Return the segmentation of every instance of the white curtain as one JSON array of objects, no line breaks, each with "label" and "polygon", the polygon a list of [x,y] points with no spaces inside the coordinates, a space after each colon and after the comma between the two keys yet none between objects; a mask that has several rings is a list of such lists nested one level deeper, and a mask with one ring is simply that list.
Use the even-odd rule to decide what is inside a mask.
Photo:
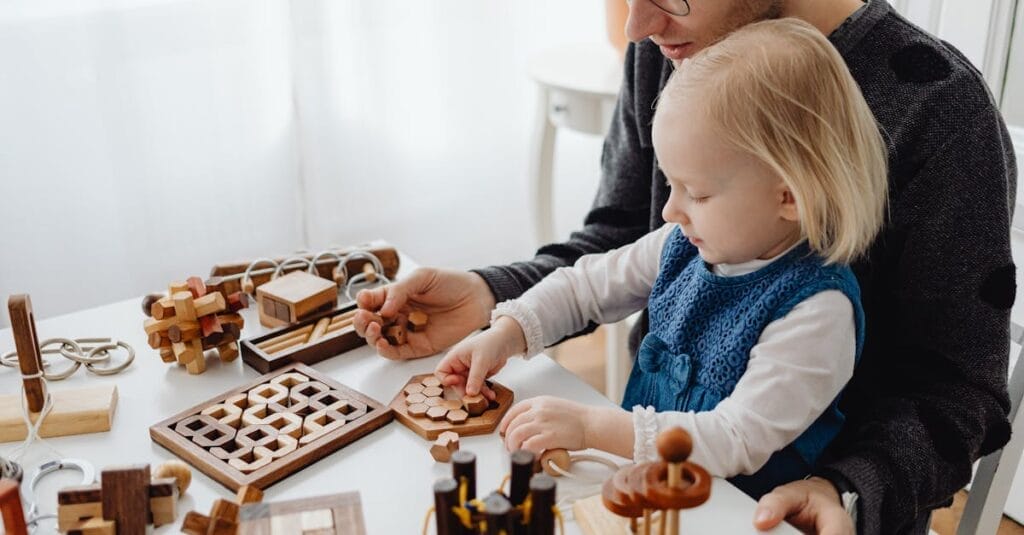
[{"label": "white curtain", "polygon": [[[526,70],[528,58],[552,45],[573,42],[604,43],[603,5],[595,1],[369,0],[7,0],[0,3],[0,297],[29,292],[41,318],[164,289],[167,283],[193,274],[204,276],[215,262],[384,238],[422,262],[464,268],[529,257],[533,246],[526,174],[534,119],[535,92]],[[570,138],[559,146],[560,163],[583,185],[564,199],[575,222],[593,195],[600,140]]]}]

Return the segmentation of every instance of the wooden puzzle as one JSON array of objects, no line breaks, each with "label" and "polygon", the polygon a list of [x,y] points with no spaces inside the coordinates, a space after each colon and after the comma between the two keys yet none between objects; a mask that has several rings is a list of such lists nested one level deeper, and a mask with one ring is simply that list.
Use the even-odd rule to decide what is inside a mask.
[{"label": "wooden puzzle", "polygon": [[337,303],[338,284],[333,281],[302,271],[295,271],[274,279],[262,285],[255,290],[258,304],[260,323],[269,328],[286,326],[334,308]]},{"label": "wooden puzzle", "polygon": [[19,486],[16,481],[9,479],[2,479],[0,482],[0,513],[2,513],[4,532],[8,535],[27,535],[28,532],[24,515],[24,510],[21,502]]},{"label": "wooden puzzle", "polygon": [[511,454],[510,488],[507,495],[500,489],[481,499],[477,499],[475,470],[476,456],[470,452],[460,450],[452,455],[452,477],[438,480],[433,486],[436,533],[440,535],[496,534],[503,533],[510,535],[554,535],[555,518],[559,513],[556,504],[556,482],[548,474],[534,474],[535,457],[530,451],[520,450]]},{"label": "wooden puzzle", "polygon": [[[363,266],[371,263],[365,258],[361,257],[356,253],[365,252],[371,254],[377,258],[383,268],[385,276],[393,280],[400,266],[399,254],[394,247],[382,241],[376,241],[369,244],[343,248],[333,248],[316,256],[312,253],[296,255],[310,261],[315,261],[315,270],[320,277],[344,285],[345,279],[338,276],[338,258],[352,255],[353,259],[347,260],[345,269],[350,275],[362,272]],[[207,281],[207,286],[215,286],[226,295],[243,290],[243,275],[253,261],[241,261],[218,264],[211,268],[210,277]],[[250,293],[272,279],[276,267],[252,270],[249,275]],[[278,257],[270,259],[275,265],[279,265],[290,257]],[[303,269],[297,265],[295,269]]]},{"label": "wooden puzzle", "polygon": [[331,534],[362,535],[366,533],[359,492],[346,492],[338,494],[245,506],[241,509],[239,533],[245,535],[326,535]]},{"label": "wooden puzzle", "polygon": [[65,488],[58,493],[58,528],[60,532],[120,535],[143,535],[148,524],[156,526],[173,523],[175,519],[178,490],[174,478],[151,479],[149,465],[134,465],[130,466],[106,468],[101,474],[101,483]]},{"label": "wooden puzzle", "polygon": [[199,404],[151,427],[151,438],[220,483],[235,491],[246,484],[263,489],[386,424],[394,417],[391,410],[367,396],[340,384],[302,364],[296,363],[261,377],[252,383]]},{"label": "wooden puzzle", "polygon": [[241,344],[242,358],[245,363],[260,372],[266,373],[296,362],[312,364],[365,345],[365,341],[357,335],[352,323],[356,310],[355,304],[349,304],[335,310],[315,316],[291,326],[249,339],[243,340]]},{"label": "wooden puzzle", "polygon": [[216,499],[210,509],[210,514],[206,515],[193,511],[187,513],[182,523],[181,532],[191,535],[236,535],[239,531],[239,514],[242,507],[251,504],[258,504],[262,501],[263,495],[262,491],[250,485],[242,486],[237,492],[234,501]]},{"label": "wooden puzzle", "polygon": [[143,323],[150,347],[158,350],[163,361],[168,363],[175,362],[185,366],[190,374],[201,374],[206,370],[205,350],[216,348],[223,363],[233,361],[238,355],[237,343],[245,321],[238,311],[248,306],[248,300],[244,293],[238,292],[227,295],[211,289],[198,277],[191,277],[185,283],[177,282],[171,283],[167,296],[154,300],[148,296],[144,301],[151,301],[150,317]]},{"label": "wooden puzzle", "polygon": [[619,518],[609,518],[605,512],[595,507],[596,497],[578,501],[574,506],[574,516],[584,533],[595,535],[626,532],[643,534],[664,533],[679,534],[679,510],[701,506],[710,496],[712,478],[704,468],[686,460],[692,451],[692,441],[688,433],[680,427],[674,427],[659,433],[656,445],[661,461],[643,463],[622,467],[603,484],[600,499],[605,509]]},{"label": "wooden puzzle", "polygon": [[513,394],[511,390],[495,382],[488,381],[487,385],[496,393],[495,401],[489,401],[481,395],[471,396],[460,396],[451,388],[442,388],[439,380],[432,373],[413,376],[389,404],[398,420],[424,438],[433,441],[443,432],[452,431],[461,436],[467,436],[492,433],[513,402]]},{"label": "wooden puzzle", "polygon": [[[39,437],[54,437],[106,431],[110,429],[117,399],[116,385],[101,386],[49,392],[51,408],[38,430]],[[27,294],[11,295],[8,302],[12,330],[24,387],[24,404],[29,413],[30,421],[36,422],[43,407],[48,393],[43,378],[43,362],[30,298]],[[28,431],[24,421],[22,394],[0,396],[0,443],[25,439]]]}]

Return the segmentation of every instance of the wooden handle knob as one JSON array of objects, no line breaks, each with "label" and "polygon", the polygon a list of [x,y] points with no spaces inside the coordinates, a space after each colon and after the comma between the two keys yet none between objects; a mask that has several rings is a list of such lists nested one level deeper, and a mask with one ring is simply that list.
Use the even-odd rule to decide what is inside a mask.
[{"label": "wooden handle knob", "polygon": [[692,452],[692,440],[689,434],[685,430],[680,427],[672,427],[659,434],[657,438],[656,445],[659,454],[667,463],[680,463],[685,461],[689,457]]}]

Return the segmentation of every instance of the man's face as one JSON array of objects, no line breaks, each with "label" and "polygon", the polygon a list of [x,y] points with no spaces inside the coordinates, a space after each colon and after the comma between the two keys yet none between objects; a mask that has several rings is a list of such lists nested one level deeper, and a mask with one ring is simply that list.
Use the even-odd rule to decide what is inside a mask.
[{"label": "man's face", "polygon": [[660,46],[662,54],[677,64],[734,30],[749,23],[779,16],[782,0],[690,0],[690,13],[686,16],[675,16],[659,8],[654,2],[659,2],[667,6],[666,0],[631,0],[626,32],[629,39],[638,43],[647,37]]}]

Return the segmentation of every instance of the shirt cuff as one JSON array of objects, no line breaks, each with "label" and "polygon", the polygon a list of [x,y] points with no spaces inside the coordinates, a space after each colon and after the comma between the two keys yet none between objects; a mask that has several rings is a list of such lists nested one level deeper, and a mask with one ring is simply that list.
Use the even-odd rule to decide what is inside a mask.
[{"label": "shirt cuff", "polygon": [[658,455],[656,447],[656,437],[658,429],[658,424],[655,411],[653,407],[644,407],[640,405],[635,405],[632,410],[634,430],[634,462],[638,463],[658,460]]},{"label": "shirt cuff", "polygon": [[517,300],[500,302],[491,313],[491,325],[500,317],[506,316],[511,318],[519,324],[523,332],[527,344],[524,358],[528,359],[544,351],[543,333],[539,319],[534,311]]}]

